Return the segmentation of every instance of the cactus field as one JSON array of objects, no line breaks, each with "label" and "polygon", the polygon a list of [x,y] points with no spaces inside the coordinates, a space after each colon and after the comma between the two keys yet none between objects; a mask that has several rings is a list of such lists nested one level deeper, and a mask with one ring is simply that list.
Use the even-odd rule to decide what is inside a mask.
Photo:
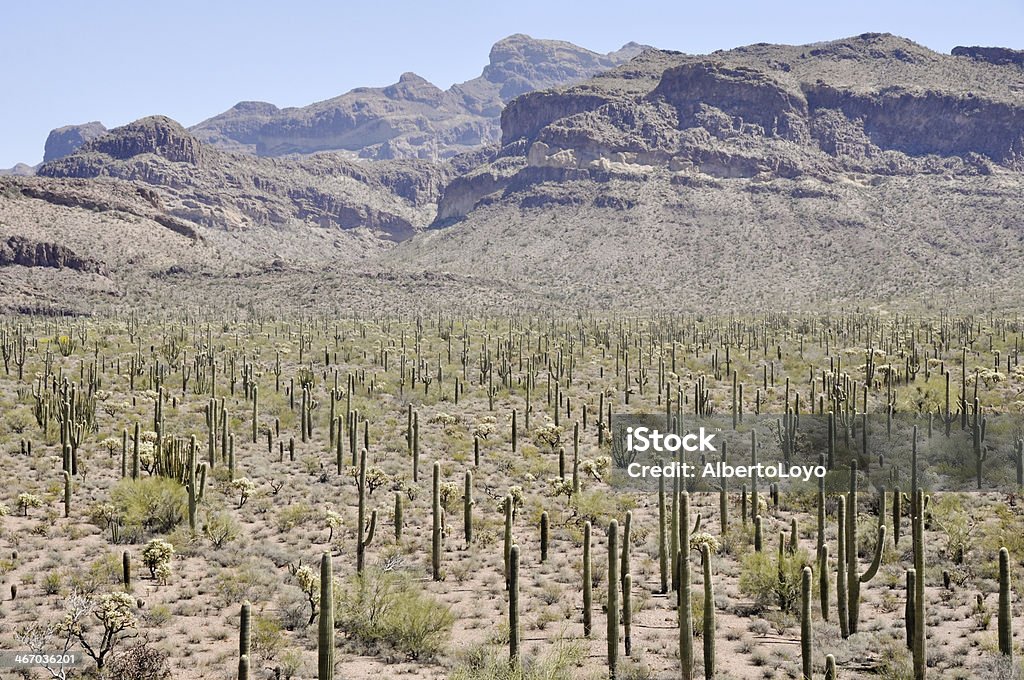
[{"label": "cactus field", "polygon": [[[258,679],[269,678],[637,679],[1012,678],[1020,675],[1024,578],[1024,320],[1017,317],[853,311],[747,316],[477,315],[441,310],[423,314],[283,316],[247,311],[80,317],[0,316],[0,583],[0,651],[77,655],[77,665],[0,666],[0,678]],[[708,486],[663,477],[647,488],[619,483],[626,465],[612,423],[630,414],[655,414],[680,433],[703,417],[719,417],[730,440],[722,464],[796,457],[828,468],[829,477],[804,483],[743,478]],[[925,460],[930,443],[962,441],[952,458]],[[827,424],[827,447],[810,435],[815,422]],[[868,445],[868,416],[875,432],[887,448]]]}]

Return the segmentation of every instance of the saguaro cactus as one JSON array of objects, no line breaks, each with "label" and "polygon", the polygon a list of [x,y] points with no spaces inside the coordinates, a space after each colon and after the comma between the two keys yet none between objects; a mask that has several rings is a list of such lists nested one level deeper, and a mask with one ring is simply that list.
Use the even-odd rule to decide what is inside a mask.
[{"label": "saguaro cactus", "polygon": [[1012,647],[1013,643],[1012,638],[1010,598],[1009,554],[1006,547],[1001,547],[999,551],[999,587],[998,610],[998,644],[1000,653],[1011,658],[1013,654]]},{"label": "saguaro cactus", "polygon": [[548,514],[545,510],[541,515],[540,524],[540,539],[541,561],[542,563],[547,560],[548,552],[549,530],[549,518]]},{"label": "saguaro cactus", "polygon": [[849,638],[849,613],[847,591],[847,579],[846,570],[847,566],[846,555],[847,544],[846,537],[846,499],[841,494],[838,498],[837,515],[837,529],[838,533],[837,548],[837,611],[841,634],[844,639]]},{"label": "saguaro cactus", "polygon": [[679,495],[679,508],[680,512],[679,525],[679,553],[678,557],[679,583],[678,613],[680,654],[682,676],[683,680],[692,680],[694,659],[693,654],[693,634],[691,596],[690,551],[690,505],[688,492],[682,491]]},{"label": "saguaro cactus", "polygon": [[[722,536],[728,534],[729,527],[728,508],[728,498],[727,477],[723,476],[720,482],[719,500],[720,522]],[[727,451],[727,442],[723,441],[720,459],[723,467],[728,464]]]},{"label": "saguaro cactus", "polygon": [[130,591],[132,587],[131,578],[131,557],[129,551],[126,550],[122,552],[122,578],[124,587],[126,591]]},{"label": "saguaro cactus", "polygon": [[712,576],[712,570],[710,548],[705,542],[701,547],[701,551],[703,566],[704,596],[703,619],[703,639],[705,680],[713,680],[716,670],[715,607]]},{"label": "saguaro cactus", "polygon": [[588,520],[584,526],[583,551],[583,616],[584,636],[590,638],[592,631],[592,576],[591,553],[591,524]]},{"label": "saguaro cactus", "polygon": [[852,460],[850,464],[850,488],[847,501],[846,527],[847,588],[849,624],[849,631],[851,635],[857,632],[859,620],[860,585],[869,582],[878,571],[885,542],[886,528],[884,522],[878,525],[878,536],[872,561],[867,571],[861,574],[858,567],[857,514],[857,460]]},{"label": "saguaro cactus", "polygon": [[404,525],[404,518],[402,492],[396,490],[394,497],[394,510],[393,514],[394,518],[394,531],[396,543],[400,541],[402,536],[402,532]]},{"label": "saguaro cactus", "polygon": [[821,549],[818,562],[819,574],[819,594],[821,615],[823,620],[827,622],[829,619],[829,598],[830,588],[829,571],[828,567],[829,563],[829,552],[828,545],[824,544]]},{"label": "saguaro cactus", "polygon": [[831,654],[826,656],[825,663],[825,680],[837,680],[837,674],[835,657]]},{"label": "saguaro cactus", "polygon": [[188,518],[190,530],[195,533],[197,526],[197,521],[196,517],[198,492],[196,474],[196,438],[194,434],[190,438],[187,467],[188,503]]},{"label": "saguaro cactus", "polygon": [[[665,484],[663,476],[659,476],[658,506],[659,518],[658,551],[659,549],[659,565],[661,588],[661,593],[668,593],[668,561],[666,551],[666,540],[665,536],[666,526],[666,515]],[[663,465],[663,460],[659,464]]]},{"label": "saguaro cactus", "polygon": [[504,573],[506,584],[506,590],[509,586],[510,572],[510,563],[511,549],[513,542],[512,532],[513,518],[513,498],[510,493],[504,500],[503,507],[505,513],[504,536]]},{"label": "saguaro cactus", "polygon": [[254,385],[252,389],[252,440],[254,444],[257,442],[258,434],[258,412],[259,414],[258,406],[259,402],[258,395],[258,386]]},{"label": "saguaro cactus", "polygon": [[618,589],[619,580],[618,569],[619,558],[618,551],[618,520],[612,519],[609,524],[608,531],[608,559],[607,584],[607,658],[610,678],[615,679],[617,675],[619,624],[619,612]]},{"label": "saguaro cactus", "polygon": [[905,621],[906,643],[908,650],[913,650],[915,623],[914,619],[915,609],[915,595],[916,573],[915,569],[911,568],[906,571],[906,602],[904,614]]},{"label": "saguaro cactus", "polygon": [[810,567],[805,566],[802,571],[801,580],[801,653],[803,680],[813,680],[812,667],[811,609],[811,587],[812,573]]},{"label": "saguaro cactus", "polygon": [[925,499],[923,490],[918,488],[914,503],[913,540],[914,544],[915,600],[913,646],[912,654],[915,680],[923,680],[926,676],[925,620],[924,563],[923,536]]},{"label": "saguaro cactus", "polygon": [[69,518],[70,514],[72,493],[72,481],[70,472],[66,471],[63,472],[64,484],[64,493],[63,497],[64,511],[64,516]]},{"label": "saguaro cactus", "polygon": [[324,552],[321,558],[320,589],[320,612],[318,626],[318,680],[333,680],[334,674],[334,621],[333,598],[333,575],[332,560],[330,552]]},{"label": "saguaro cactus", "polygon": [[632,583],[632,574],[626,573],[623,577],[623,590],[622,594],[623,600],[622,617],[623,621],[624,643],[624,650],[627,657],[631,656],[632,598],[631,599]]},{"label": "saguaro cactus", "polygon": [[432,575],[433,580],[437,581],[441,580],[441,526],[442,528],[440,493],[440,480],[441,474],[440,463],[435,461],[433,467],[432,496],[432,528],[431,541],[432,549],[431,553]]},{"label": "saguaro cactus", "polygon": [[357,538],[357,573],[362,573],[364,568],[366,548],[371,544],[375,531],[377,516],[376,510],[372,511],[368,529],[365,524],[366,469],[366,460],[367,452],[364,447],[360,453],[360,459],[358,483]]},{"label": "saguaro cactus", "polygon": [[509,635],[510,663],[516,664],[519,658],[520,627],[519,606],[519,571],[520,551],[519,546],[513,545],[510,549],[509,580]]},{"label": "saguaro cactus", "polygon": [[622,586],[625,587],[625,575],[631,572],[630,553],[631,530],[632,520],[632,511],[627,511],[623,528],[623,532],[621,554],[621,563],[619,573],[622,580]]},{"label": "saguaro cactus", "polygon": [[473,495],[473,480],[472,471],[466,470],[464,477],[464,496],[463,500],[464,510],[464,534],[467,546],[472,543],[473,535],[473,508],[474,504]]},{"label": "saguaro cactus", "polygon": [[[250,653],[251,627],[251,604],[247,601],[241,605],[240,616],[239,641],[239,677],[243,676],[242,660],[247,659]],[[249,670],[246,667],[245,672]]]}]

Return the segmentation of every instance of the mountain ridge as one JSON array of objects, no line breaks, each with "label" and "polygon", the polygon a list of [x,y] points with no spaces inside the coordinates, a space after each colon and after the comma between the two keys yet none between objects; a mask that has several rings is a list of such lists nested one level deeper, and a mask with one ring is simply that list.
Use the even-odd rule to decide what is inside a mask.
[{"label": "mountain ridge", "polygon": [[[339,300],[347,284],[366,292],[373,281],[386,281],[394,296],[404,284],[420,292],[433,285],[436,295],[508,301],[507,291],[540,304],[598,308],[728,305],[807,306],[830,300],[969,299],[983,289],[993,304],[1016,300],[1012,281],[1024,278],[1024,234],[1015,208],[1024,192],[1024,74],[1017,65],[970,54],[942,55],[895,35],[874,33],[801,46],[757,44],[700,56],[653,49],[580,82],[522,94],[501,108],[501,141],[443,160],[355,160],[343,151],[271,158],[223,150],[162,116],[143,119],[86,143],[73,155],[41,166],[38,177],[0,179],[0,236],[66,245],[77,259],[98,263],[93,272],[58,272],[116,296],[125,279],[144,274],[185,287],[208,280],[247,297],[243,281],[258,277],[271,289],[296,291],[297,281],[335,280],[325,296]],[[430,102],[449,96],[410,72],[391,95]],[[112,229],[130,229],[140,249],[126,257],[109,238]],[[238,105],[259,116],[275,112],[260,103]],[[484,293],[466,297],[470,280]],[[39,225],[59,224],[59,238]],[[103,245],[90,246],[88,228]]]}]

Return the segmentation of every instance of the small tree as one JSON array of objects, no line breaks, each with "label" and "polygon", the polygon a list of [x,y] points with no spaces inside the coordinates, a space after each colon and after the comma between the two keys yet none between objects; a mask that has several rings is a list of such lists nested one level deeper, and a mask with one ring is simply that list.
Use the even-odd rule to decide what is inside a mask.
[{"label": "small tree", "polygon": [[257,488],[255,483],[244,476],[233,481],[231,485],[232,487],[239,496],[238,508],[241,508],[253,494]]},{"label": "small tree", "polygon": [[324,520],[329,530],[329,536],[327,540],[328,544],[332,541],[334,532],[342,527],[342,516],[338,513],[329,509],[324,512]]},{"label": "small tree", "polygon": [[[95,597],[74,591],[65,599],[64,616],[58,623],[49,625],[37,622],[19,630],[14,637],[35,653],[68,653],[77,642],[96,663],[99,670],[103,670],[105,661],[120,640],[126,638],[125,631],[136,626],[136,619],[133,612],[134,602],[131,596],[123,592],[108,593]],[[43,666],[53,678],[63,680],[71,676],[72,671],[65,667]],[[96,627],[86,628],[85,623],[91,613],[102,626],[102,633],[99,639],[89,639]]]},{"label": "small tree", "polygon": [[318,572],[305,564],[295,569],[294,574],[296,580],[300,588],[307,599],[310,609],[310,616],[308,621],[308,625],[312,625],[317,616],[320,593],[320,580]]},{"label": "small tree", "polygon": [[24,516],[27,517],[29,508],[38,508],[43,506],[42,500],[34,494],[22,493],[18,495],[17,503],[19,508]]},{"label": "small tree", "polygon": [[175,552],[172,544],[162,539],[156,538],[149,541],[142,553],[144,565],[149,569],[151,577],[165,583],[170,574],[170,562]]}]

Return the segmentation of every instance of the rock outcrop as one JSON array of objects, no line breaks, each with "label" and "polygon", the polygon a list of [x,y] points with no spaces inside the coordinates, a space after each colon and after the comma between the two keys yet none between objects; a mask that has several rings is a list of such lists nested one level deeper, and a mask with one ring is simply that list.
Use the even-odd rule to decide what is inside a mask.
[{"label": "rock outcrop", "polygon": [[395,84],[380,88],[359,88],[340,96],[304,107],[280,110],[269,104],[247,101],[190,129],[202,141],[224,149],[273,156],[311,153],[328,150],[343,151],[363,158],[382,159],[416,158],[433,160],[445,159],[498,142],[500,133],[500,115],[505,105],[515,97],[536,90],[575,83],[625,62],[646,49],[632,42],[605,56],[562,41],[538,40],[519,34],[500,40],[491,50],[489,62],[480,76],[443,91],[414,73],[404,73]]},{"label": "rock outcrop", "polygon": [[85,144],[102,136],[107,130],[103,124],[97,121],[93,121],[85,124],[64,126],[51,131],[45,143],[44,162],[48,162],[62,158],[72,154]]},{"label": "rock outcrop", "polygon": [[950,53],[954,56],[959,56],[968,57],[984,61],[998,65],[1011,65],[1024,66],[1024,50],[1017,50],[1001,47],[959,46],[954,48]]},{"label": "rock outcrop", "polygon": [[105,265],[101,262],[80,256],[60,244],[36,241],[20,236],[13,236],[0,240],[0,267],[8,266],[43,267],[58,269],[66,268],[81,272],[102,274],[106,273]]},{"label": "rock outcrop", "polygon": [[[146,217],[193,239],[201,238],[198,228],[232,231],[302,225],[325,229],[366,229],[389,241],[407,238],[430,222],[448,169],[414,161],[382,162],[368,166],[326,153],[292,160],[259,158],[251,155],[226,152],[206,145],[177,123],[163,116],[152,116],[115,129],[85,145],[70,156],[40,166],[38,176],[57,179],[99,179],[132,182],[146,190],[146,200],[157,209]],[[79,207],[88,207],[78,192],[28,187],[33,196],[56,204],[66,199]],[[117,209],[108,204],[95,209]]]}]

